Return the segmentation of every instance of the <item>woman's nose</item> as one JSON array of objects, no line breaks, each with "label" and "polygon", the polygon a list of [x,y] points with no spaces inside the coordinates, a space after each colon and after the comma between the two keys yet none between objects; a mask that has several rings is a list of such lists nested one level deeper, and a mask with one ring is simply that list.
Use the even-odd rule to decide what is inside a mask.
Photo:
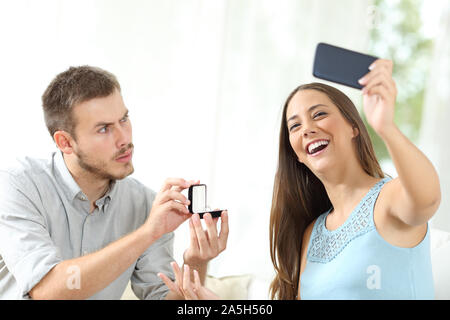
[{"label": "woman's nose", "polygon": [[304,124],[302,133],[302,136],[306,138],[307,136],[308,138],[308,135],[316,133],[315,129],[310,125],[308,124]]}]

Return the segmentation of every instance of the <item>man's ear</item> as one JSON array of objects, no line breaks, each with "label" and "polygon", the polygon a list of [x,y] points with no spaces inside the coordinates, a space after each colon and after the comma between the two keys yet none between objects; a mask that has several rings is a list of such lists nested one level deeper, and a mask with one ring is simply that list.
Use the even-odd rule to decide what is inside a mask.
[{"label": "man's ear", "polygon": [[63,153],[67,154],[71,154],[73,151],[72,145],[73,141],[73,139],[69,133],[65,131],[56,131],[53,136],[55,142],[57,146]]}]

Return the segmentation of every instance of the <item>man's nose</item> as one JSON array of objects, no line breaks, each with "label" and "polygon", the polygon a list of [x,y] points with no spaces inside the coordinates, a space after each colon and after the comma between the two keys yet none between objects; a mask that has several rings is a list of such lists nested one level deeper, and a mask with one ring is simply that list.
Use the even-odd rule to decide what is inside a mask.
[{"label": "man's nose", "polygon": [[118,147],[121,148],[127,145],[131,142],[131,134],[127,128],[125,128],[118,126],[116,130],[116,142]]}]

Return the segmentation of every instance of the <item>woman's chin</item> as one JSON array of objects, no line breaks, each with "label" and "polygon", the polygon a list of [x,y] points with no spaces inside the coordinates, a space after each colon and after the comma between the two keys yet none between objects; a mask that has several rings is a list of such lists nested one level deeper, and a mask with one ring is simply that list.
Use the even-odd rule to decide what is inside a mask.
[{"label": "woman's chin", "polygon": [[334,167],[332,163],[326,159],[318,159],[316,160],[311,162],[307,164],[307,166],[316,176],[320,176],[324,175],[331,170],[333,170],[333,166]]}]

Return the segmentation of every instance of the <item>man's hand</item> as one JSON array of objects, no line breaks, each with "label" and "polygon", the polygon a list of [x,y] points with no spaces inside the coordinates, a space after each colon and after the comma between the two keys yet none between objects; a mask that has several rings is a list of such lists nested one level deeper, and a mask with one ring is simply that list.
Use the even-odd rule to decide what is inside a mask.
[{"label": "man's hand", "polygon": [[191,185],[200,183],[197,181],[189,181],[179,178],[170,178],[165,181],[163,186],[153,202],[151,211],[144,225],[153,237],[156,239],[160,238],[163,234],[168,233],[173,231],[186,220],[191,216],[186,206],[189,205],[189,200],[180,192],[183,190],[190,187]]},{"label": "man's hand", "polygon": [[[203,230],[201,222],[198,214],[193,214],[189,222],[190,234],[190,245],[183,255],[184,263],[198,270],[200,275],[201,282],[203,283],[206,275],[206,267],[208,262],[212,259],[218,256],[221,252],[225,250],[227,242],[229,230],[228,221],[228,213],[226,210],[221,213],[221,217],[219,218],[213,219],[210,213],[205,213],[203,216],[206,226],[206,230]],[[217,227],[217,223],[219,219],[221,219],[221,227],[220,234],[218,234]]]}]

